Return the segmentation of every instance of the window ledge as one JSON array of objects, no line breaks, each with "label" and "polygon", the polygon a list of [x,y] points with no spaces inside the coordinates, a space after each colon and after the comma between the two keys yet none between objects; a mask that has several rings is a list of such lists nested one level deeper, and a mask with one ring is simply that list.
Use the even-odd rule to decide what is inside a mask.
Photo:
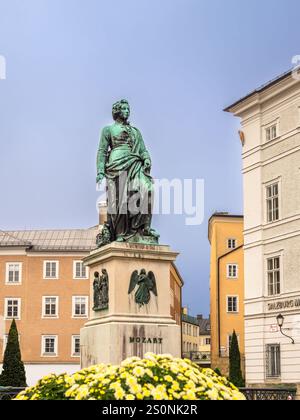
[{"label": "window ledge", "polygon": [[59,356],[56,354],[42,354],[42,357],[45,358],[56,358]]}]

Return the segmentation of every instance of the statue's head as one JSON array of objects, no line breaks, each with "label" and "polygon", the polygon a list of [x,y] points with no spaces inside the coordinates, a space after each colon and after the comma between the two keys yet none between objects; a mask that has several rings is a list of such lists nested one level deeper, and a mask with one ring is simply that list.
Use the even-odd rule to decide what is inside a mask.
[{"label": "statue's head", "polygon": [[105,274],[103,275],[107,274],[107,270],[106,269],[102,269],[102,274]]},{"label": "statue's head", "polygon": [[146,275],[146,270],[144,269],[142,269],[141,272],[142,275]]},{"label": "statue's head", "polygon": [[112,110],[113,119],[116,121],[117,119],[121,119],[122,120],[127,121],[130,115],[130,108],[129,104],[127,100],[123,99],[114,104]]}]

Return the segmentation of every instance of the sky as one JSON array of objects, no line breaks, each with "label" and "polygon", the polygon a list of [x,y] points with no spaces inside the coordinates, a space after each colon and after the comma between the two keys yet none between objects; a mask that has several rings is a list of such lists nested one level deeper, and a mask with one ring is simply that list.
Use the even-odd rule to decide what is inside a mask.
[{"label": "sky", "polygon": [[205,221],[199,226],[186,226],[184,215],[155,215],[153,225],[161,233],[161,241],[180,253],[177,264],[184,281],[183,303],[188,306],[192,315],[209,313],[209,264],[208,219],[214,211],[225,211],[236,214],[243,213],[241,162],[241,147],[238,136],[239,120],[222,111],[226,106],[292,67],[292,57],[300,53],[299,26],[300,2],[296,0],[146,0],[0,0],[0,55],[6,59],[6,80],[0,80],[0,229],[4,230],[90,227],[97,223],[95,178],[96,172],[95,163],[100,130],[111,121],[111,106],[117,99],[128,98],[132,109],[131,122],[140,129],[153,160],[152,175],[158,179],[203,179],[205,183]]}]

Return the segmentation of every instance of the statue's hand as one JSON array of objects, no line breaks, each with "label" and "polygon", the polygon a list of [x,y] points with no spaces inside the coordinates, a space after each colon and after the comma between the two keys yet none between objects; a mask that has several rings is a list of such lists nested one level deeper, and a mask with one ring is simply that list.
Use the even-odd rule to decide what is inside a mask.
[{"label": "statue's hand", "polygon": [[144,162],[144,169],[146,170],[150,170],[151,168],[151,161],[150,159],[146,159]]}]

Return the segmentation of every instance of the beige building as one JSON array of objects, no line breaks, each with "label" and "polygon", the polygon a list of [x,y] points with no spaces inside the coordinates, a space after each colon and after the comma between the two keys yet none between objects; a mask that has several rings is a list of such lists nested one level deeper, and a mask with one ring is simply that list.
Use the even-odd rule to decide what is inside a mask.
[{"label": "beige building", "polygon": [[[0,324],[0,368],[7,340],[7,336],[12,319],[16,319],[20,340],[22,358],[25,364],[28,384],[33,384],[41,377],[50,373],[74,372],[80,368],[80,330],[88,320],[90,304],[90,285],[88,269],[83,265],[82,261],[96,246],[96,236],[99,231],[99,225],[90,229],[74,230],[28,231],[0,232]],[[181,306],[181,288],[183,283],[175,265],[172,265],[170,275],[171,306],[170,311],[172,317],[180,326]]]},{"label": "beige building", "polygon": [[199,344],[199,352],[202,353],[206,354],[210,361],[211,357],[211,328],[210,317],[209,319],[205,319],[202,315],[198,315],[197,318],[199,326],[199,337],[200,335]]},{"label": "beige building", "polygon": [[[299,279],[300,269],[300,84],[299,77],[294,77],[293,72],[288,72],[225,109],[241,119],[242,128],[241,137],[243,148],[244,210],[245,302],[246,378],[247,384],[274,384],[300,383],[300,340],[299,336],[300,314],[300,283]],[[277,322],[277,315],[283,315],[284,321],[282,332],[292,338],[282,335]]]},{"label": "beige building", "polygon": [[188,315],[188,309],[183,307],[182,314],[182,347],[184,357],[190,358],[192,353],[196,353],[199,351],[200,341],[199,337],[200,333],[200,330],[197,318]]},{"label": "beige building", "polygon": [[182,345],[183,357],[190,359],[200,365],[204,367],[210,367],[210,345],[211,341],[210,334],[210,319],[204,319],[202,315],[198,315],[197,317],[193,317],[188,314],[188,309],[183,307],[182,314]]}]

